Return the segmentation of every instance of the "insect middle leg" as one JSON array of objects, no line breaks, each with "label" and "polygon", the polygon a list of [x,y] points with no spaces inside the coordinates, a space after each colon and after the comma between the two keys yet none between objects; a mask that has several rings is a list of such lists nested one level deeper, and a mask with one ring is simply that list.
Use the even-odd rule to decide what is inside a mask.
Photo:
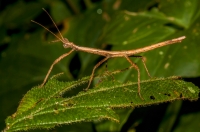
[{"label": "insect middle leg", "polygon": [[98,67],[103,63],[111,57],[107,57],[105,58],[96,64],[94,67],[91,75],[90,78],[87,88],[85,90],[87,91],[89,88],[94,77],[94,73],[97,67]]}]

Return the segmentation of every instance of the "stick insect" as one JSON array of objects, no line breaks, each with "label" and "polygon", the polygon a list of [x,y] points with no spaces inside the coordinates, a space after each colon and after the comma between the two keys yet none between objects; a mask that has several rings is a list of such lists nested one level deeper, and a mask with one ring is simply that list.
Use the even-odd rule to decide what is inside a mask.
[{"label": "stick insect", "polygon": [[56,64],[64,58],[71,54],[74,51],[81,51],[85,52],[102,56],[106,57],[103,59],[95,65],[90,76],[89,82],[87,88],[84,90],[88,90],[94,77],[94,75],[96,68],[100,67],[99,66],[110,58],[122,57],[126,59],[135,70],[136,68],[138,75],[137,79],[138,81],[137,83],[138,87],[138,91],[139,97],[143,100],[142,96],[140,92],[141,87],[140,86],[140,71],[139,67],[128,57],[138,57],[141,59],[145,69],[149,77],[151,77],[149,72],[147,68],[143,57],[141,56],[134,56],[137,54],[145,52],[161,47],[172,44],[180,42],[187,37],[184,36],[180,37],[162,42],[158,43],[148,46],[142,48],[129,50],[123,51],[109,51],[98,49],[86,47],[79,46],[74,44],[74,43],[69,41],[68,39],[64,38],[56,25],[54,21],[48,12],[43,8],[43,9],[47,14],[56,28],[60,36],[58,36],[51,31],[47,28],[41,24],[35,21],[31,20],[33,22],[39,25],[48,31],[58,39],[57,41],[61,41],[63,43],[63,47],[66,48],[71,48],[71,50],[69,52],[62,55],[55,60],[50,67],[42,84],[41,83],[41,88],[45,84],[55,64]]}]

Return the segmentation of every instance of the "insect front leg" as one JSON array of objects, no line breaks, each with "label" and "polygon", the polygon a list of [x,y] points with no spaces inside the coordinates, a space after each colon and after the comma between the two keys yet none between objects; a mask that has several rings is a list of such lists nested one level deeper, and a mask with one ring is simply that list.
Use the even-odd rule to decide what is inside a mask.
[{"label": "insect front leg", "polygon": [[67,53],[66,53],[62,55],[54,61],[52,65],[50,67],[43,82],[40,86],[41,87],[43,87],[47,80],[55,64],[56,64],[64,58],[70,54],[75,50],[73,48],[72,50]]}]

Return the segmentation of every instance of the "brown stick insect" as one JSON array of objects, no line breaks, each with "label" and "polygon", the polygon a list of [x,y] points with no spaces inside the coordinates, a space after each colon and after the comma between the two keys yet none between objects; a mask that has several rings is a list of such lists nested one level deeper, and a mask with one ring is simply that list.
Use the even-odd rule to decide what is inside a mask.
[{"label": "brown stick insect", "polygon": [[60,37],[55,34],[47,28],[41,24],[35,21],[31,20],[33,22],[39,25],[48,31],[58,39],[57,41],[61,41],[63,43],[63,47],[66,48],[71,48],[71,50],[69,52],[62,55],[56,59],[50,67],[46,76],[42,84],[41,83],[41,87],[45,84],[55,64],[57,63],[64,58],[69,55],[74,51],[81,51],[98,55],[102,56],[106,57],[105,58],[96,64],[93,69],[89,81],[87,88],[84,90],[88,90],[90,86],[94,76],[94,73],[97,67],[99,67],[99,66],[110,58],[118,57],[122,57],[126,59],[134,69],[136,69],[138,73],[138,93],[141,99],[143,99],[140,92],[141,87],[140,86],[140,72],[139,67],[128,57],[137,57],[141,58],[142,61],[146,71],[149,77],[151,77],[149,72],[147,68],[143,57],[141,56],[135,56],[136,54],[145,52],[161,47],[172,44],[176,43],[180,43],[180,42],[187,37],[184,36],[180,37],[162,42],[158,43],[148,46],[142,48],[129,50],[123,51],[109,51],[98,49],[86,47],[78,46],[73,43],[74,42],[69,42],[68,39],[64,38],[53,20],[49,13],[44,9],[43,9],[47,14],[48,15],[55,26],[60,36]]}]

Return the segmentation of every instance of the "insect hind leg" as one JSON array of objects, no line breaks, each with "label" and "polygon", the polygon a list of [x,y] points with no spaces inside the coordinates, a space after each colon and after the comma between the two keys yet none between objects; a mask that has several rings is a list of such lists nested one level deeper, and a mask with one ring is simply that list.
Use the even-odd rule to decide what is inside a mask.
[{"label": "insect hind leg", "polygon": [[138,56],[132,55],[134,56],[130,56],[133,57],[140,58],[141,59],[147,73],[150,78],[152,78],[145,63],[145,58],[142,56]]},{"label": "insect hind leg", "polygon": [[143,100],[144,100],[142,96],[141,97],[140,88],[140,71],[138,66],[134,63],[133,63],[129,57],[125,55],[126,56],[124,56],[131,65],[131,67],[135,68],[137,70],[138,74],[138,91],[139,97]]}]

